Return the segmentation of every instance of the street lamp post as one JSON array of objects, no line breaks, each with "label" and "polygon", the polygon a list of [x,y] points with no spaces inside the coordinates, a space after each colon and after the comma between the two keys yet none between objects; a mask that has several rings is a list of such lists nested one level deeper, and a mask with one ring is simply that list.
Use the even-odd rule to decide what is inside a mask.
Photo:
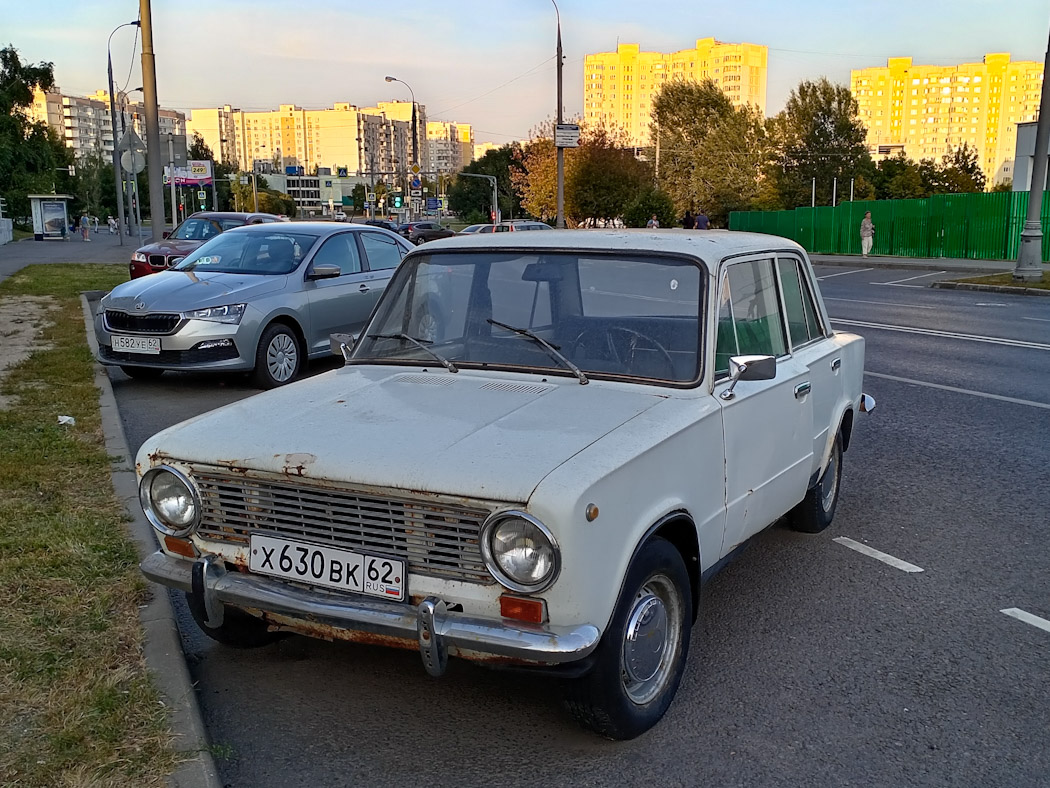
[{"label": "street lamp post", "polygon": [[1021,234],[1019,255],[1013,274],[1013,279],[1021,281],[1036,281],[1042,278],[1042,245],[1043,237],[1040,218],[1047,171],[1047,150],[1050,143],[1050,73],[1050,43],[1048,43],[1044,64],[1044,70],[1039,113],[1037,122],[1035,146],[1025,226]]},{"label": "street lamp post", "polygon": [[[417,115],[416,102],[413,89],[408,83],[396,78],[392,76],[385,76],[385,82],[398,82],[405,85],[409,89],[412,101],[411,120],[412,152],[412,164],[418,167],[418,144]],[[416,219],[414,211],[410,208],[410,219]],[[411,200],[410,195],[410,206],[414,204]]]},{"label": "street lamp post", "polygon": [[[556,127],[560,127],[563,122],[563,82],[562,78],[563,66],[562,40],[560,22],[560,11],[555,0],[551,0],[557,15],[557,43],[556,47],[557,67],[557,100]],[[557,205],[556,228],[565,229],[564,210],[564,151],[563,147],[556,147],[557,175]]]},{"label": "street lamp post", "polygon": [[500,213],[498,205],[498,200],[497,179],[495,176],[480,174],[461,172],[458,174],[465,177],[470,177],[481,178],[489,180],[492,188],[492,213],[491,215],[493,224],[498,224],[500,221]]},{"label": "street lamp post", "polygon": [[107,42],[108,79],[111,127],[113,142],[113,153],[114,183],[117,200],[120,244],[124,246],[124,231],[125,217],[123,204],[122,183],[115,113],[115,104],[111,50],[111,41],[114,34],[124,26],[139,26],[140,22],[137,20],[122,24],[112,31]]}]

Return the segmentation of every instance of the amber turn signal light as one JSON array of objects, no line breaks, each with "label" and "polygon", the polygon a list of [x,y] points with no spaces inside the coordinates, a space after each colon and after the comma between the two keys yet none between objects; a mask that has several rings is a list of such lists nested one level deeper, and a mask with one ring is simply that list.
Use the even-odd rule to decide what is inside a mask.
[{"label": "amber turn signal light", "polygon": [[164,542],[166,549],[171,552],[188,558],[195,559],[198,557],[198,553],[192,542],[188,540],[165,535]]},{"label": "amber turn signal light", "polygon": [[500,596],[501,617],[537,624],[543,623],[547,618],[545,600],[505,595]]}]

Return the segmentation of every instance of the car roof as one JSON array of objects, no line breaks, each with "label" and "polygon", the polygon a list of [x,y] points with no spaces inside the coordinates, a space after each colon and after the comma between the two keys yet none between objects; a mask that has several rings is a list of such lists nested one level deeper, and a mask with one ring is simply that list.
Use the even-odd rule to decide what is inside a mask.
[{"label": "car roof", "polygon": [[646,229],[554,230],[542,233],[508,233],[474,234],[470,237],[455,236],[430,242],[411,253],[417,255],[440,251],[462,250],[474,252],[485,249],[500,250],[525,249],[576,250],[585,249],[600,252],[634,251],[689,255],[710,262],[716,262],[731,256],[775,250],[789,250],[805,255],[803,248],[795,242],[778,236],[723,230],[693,231],[672,228],[656,230]]},{"label": "car roof", "polygon": [[248,225],[230,229],[226,232],[247,233],[268,233],[275,232],[294,233],[298,232],[323,237],[343,232],[379,231],[389,233],[390,231],[378,226],[350,223],[338,223],[327,221],[314,221],[312,222],[288,222]]},{"label": "car roof", "polygon": [[277,219],[277,215],[261,212],[237,212],[215,211],[200,211],[192,213],[188,218],[237,218],[246,220],[253,217],[265,217]]}]

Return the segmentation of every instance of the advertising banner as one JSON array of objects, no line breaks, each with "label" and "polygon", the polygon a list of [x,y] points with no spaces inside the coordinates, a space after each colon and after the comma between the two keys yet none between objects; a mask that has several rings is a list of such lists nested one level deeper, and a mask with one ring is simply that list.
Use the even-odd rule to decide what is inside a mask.
[{"label": "advertising banner", "polygon": [[[185,167],[174,167],[175,186],[184,186],[195,187],[212,186],[213,180],[212,160],[190,160]],[[170,183],[171,167],[164,167],[165,183]]]},{"label": "advertising banner", "polygon": [[42,220],[42,233],[45,238],[61,238],[66,236],[67,228],[66,201],[58,200],[53,201],[47,200],[40,201]]}]

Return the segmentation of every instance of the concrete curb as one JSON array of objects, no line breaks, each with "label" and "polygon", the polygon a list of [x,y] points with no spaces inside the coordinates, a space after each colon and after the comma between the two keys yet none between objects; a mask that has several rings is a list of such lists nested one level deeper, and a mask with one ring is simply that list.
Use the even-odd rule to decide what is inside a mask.
[{"label": "concrete curb", "polygon": [[[208,743],[206,731],[184,655],[180,636],[170,599],[163,589],[151,585],[150,601],[139,611],[145,634],[144,655],[153,679],[170,711],[170,720],[175,739],[174,746],[180,757],[180,765],[168,781],[175,788],[222,788]],[[137,480],[113,391],[104,367],[95,362],[95,384],[100,392],[99,403],[106,450],[110,456],[114,491],[121,500],[130,519],[128,530],[137,546],[140,560],[157,550],[156,539],[138,504]],[[98,352],[88,298],[103,293],[95,291],[80,294],[88,344],[93,354]]]},{"label": "concrete curb", "polygon": [[988,285],[972,283],[966,283],[947,281],[939,281],[931,284],[930,287],[941,289],[953,289],[1010,294],[1016,294],[1038,296],[1050,296],[1050,290],[1043,289],[997,285]]}]

